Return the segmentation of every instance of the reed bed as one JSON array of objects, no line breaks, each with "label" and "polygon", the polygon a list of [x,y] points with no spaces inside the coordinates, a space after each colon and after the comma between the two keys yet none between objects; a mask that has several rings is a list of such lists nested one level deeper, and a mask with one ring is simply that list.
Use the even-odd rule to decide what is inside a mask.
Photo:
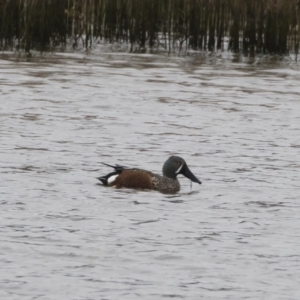
[{"label": "reed bed", "polygon": [[255,54],[260,53],[277,54],[298,53],[300,36],[300,0],[151,0],[0,0],[0,49],[23,49],[27,52],[34,48],[42,51],[51,50],[70,45],[75,49],[80,45],[88,49],[92,47],[95,42],[101,40],[109,42],[128,43],[130,51],[136,50],[143,51],[149,49],[164,49],[169,52],[185,49],[209,51],[222,50]]}]

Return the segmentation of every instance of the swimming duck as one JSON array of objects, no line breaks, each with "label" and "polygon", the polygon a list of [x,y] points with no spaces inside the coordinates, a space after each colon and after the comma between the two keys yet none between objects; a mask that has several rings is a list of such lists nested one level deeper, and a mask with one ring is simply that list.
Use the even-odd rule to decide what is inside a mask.
[{"label": "swimming duck", "polygon": [[109,186],[117,188],[147,189],[152,190],[156,190],[163,193],[177,193],[180,189],[180,184],[177,178],[177,175],[181,174],[188,178],[192,181],[201,184],[201,181],[191,172],[186,163],[184,159],[178,156],[170,156],[163,166],[163,176],[156,174],[146,170],[134,168],[129,168],[119,165],[115,165],[115,166],[104,163],[103,164],[108,166],[114,168],[114,172],[108,174],[97,178],[101,181],[104,186]]}]

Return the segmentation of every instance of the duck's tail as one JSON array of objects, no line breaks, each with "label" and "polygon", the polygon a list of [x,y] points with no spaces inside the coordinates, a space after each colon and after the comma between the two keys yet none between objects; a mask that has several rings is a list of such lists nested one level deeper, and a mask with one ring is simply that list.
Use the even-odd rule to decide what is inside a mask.
[{"label": "duck's tail", "polygon": [[105,163],[100,163],[102,164],[110,167],[114,169],[115,171],[108,174],[104,176],[98,177],[96,178],[102,182],[102,184],[107,186],[110,183],[125,169],[129,169],[127,167],[116,164],[116,166]]}]

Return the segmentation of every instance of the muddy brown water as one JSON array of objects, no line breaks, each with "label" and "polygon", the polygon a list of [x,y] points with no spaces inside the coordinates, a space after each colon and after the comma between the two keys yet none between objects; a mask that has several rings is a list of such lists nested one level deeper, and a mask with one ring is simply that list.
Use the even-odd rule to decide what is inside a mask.
[{"label": "muddy brown water", "polygon": [[[294,64],[277,61],[239,61],[233,58],[166,57],[161,55],[106,53],[101,55],[59,54],[33,61],[0,60],[0,131],[1,141],[0,170],[1,174],[0,215],[0,299],[6,299],[225,299],[300,299],[300,175],[300,71]],[[98,184],[96,177],[111,172],[102,162],[143,168],[159,173],[165,160],[172,154],[183,156],[194,174],[204,183],[200,186],[180,176],[181,190],[177,195],[165,195],[155,192],[105,188]]]}]

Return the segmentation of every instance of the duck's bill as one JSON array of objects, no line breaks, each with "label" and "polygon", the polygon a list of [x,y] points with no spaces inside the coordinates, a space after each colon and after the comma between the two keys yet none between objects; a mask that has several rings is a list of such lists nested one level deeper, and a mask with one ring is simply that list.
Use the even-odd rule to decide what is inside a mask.
[{"label": "duck's bill", "polygon": [[182,169],[180,173],[192,181],[197,183],[201,184],[201,182],[190,170],[187,166],[186,164]]}]

